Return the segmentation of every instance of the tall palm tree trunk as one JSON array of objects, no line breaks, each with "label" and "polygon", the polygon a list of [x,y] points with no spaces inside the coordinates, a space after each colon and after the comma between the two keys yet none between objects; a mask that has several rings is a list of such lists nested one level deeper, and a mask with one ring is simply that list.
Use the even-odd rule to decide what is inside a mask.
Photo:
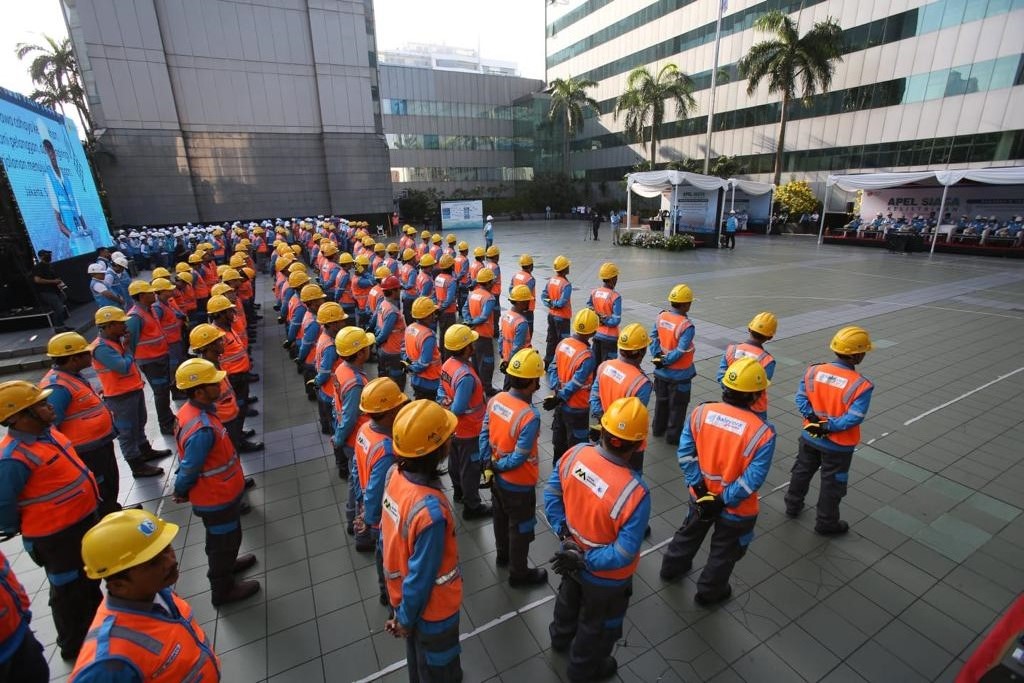
[{"label": "tall palm tree trunk", "polygon": [[657,138],[654,127],[652,124],[651,142],[650,147],[650,170],[655,170],[655,164],[657,144]]},{"label": "tall palm tree trunk", "polygon": [[780,185],[781,176],[783,168],[783,159],[786,129],[789,103],[790,99],[788,95],[784,95],[782,100],[779,126],[779,130],[777,138],[777,148],[775,157],[774,174],[774,178],[773,182],[776,186]]}]

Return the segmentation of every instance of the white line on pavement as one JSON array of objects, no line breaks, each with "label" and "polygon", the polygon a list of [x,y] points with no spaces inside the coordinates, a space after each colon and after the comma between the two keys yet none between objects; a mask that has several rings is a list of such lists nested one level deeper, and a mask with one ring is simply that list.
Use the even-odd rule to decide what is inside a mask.
[{"label": "white line on pavement", "polygon": [[902,426],[907,426],[942,409],[954,404],[1005,379],[1024,371],[1024,365],[1008,373],[1002,375],[993,380],[967,392],[951,400],[937,406],[923,413],[904,422]]}]

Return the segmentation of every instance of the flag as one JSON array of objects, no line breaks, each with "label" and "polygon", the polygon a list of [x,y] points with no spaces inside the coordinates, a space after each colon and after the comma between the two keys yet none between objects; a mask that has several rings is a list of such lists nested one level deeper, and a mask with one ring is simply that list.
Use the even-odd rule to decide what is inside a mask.
[{"label": "flag", "polygon": [[723,13],[727,11],[728,7],[728,0],[721,0],[721,4],[720,11]]}]

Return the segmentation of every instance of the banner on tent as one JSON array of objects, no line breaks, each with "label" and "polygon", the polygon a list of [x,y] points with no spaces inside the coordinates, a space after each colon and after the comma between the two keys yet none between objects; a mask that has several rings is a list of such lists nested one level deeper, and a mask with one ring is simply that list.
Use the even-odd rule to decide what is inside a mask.
[{"label": "banner on tent", "polygon": [[662,207],[672,213],[677,231],[697,233],[716,233],[716,224],[718,216],[718,190],[705,191],[689,186],[679,186],[676,190],[675,196],[676,200],[675,207],[671,207],[672,195],[671,191],[664,193],[662,200]]},{"label": "banner on tent", "polygon": [[769,220],[771,213],[771,194],[752,196],[738,190],[735,193],[735,201],[733,205],[731,195],[726,195],[726,210],[734,209],[738,215],[746,211],[748,224],[766,225]]},{"label": "banner on tent", "polygon": [[[994,215],[1001,221],[1009,220],[1015,216],[1024,214],[1024,197],[1020,186],[999,186],[965,187],[951,186],[947,194],[945,212],[955,219],[962,215],[967,215],[972,218],[977,215],[988,217]],[[880,212],[884,215],[891,211],[896,216],[902,213],[909,218],[919,213],[927,217],[930,213],[939,211],[943,188],[896,188],[865,191],[862,199],[861,216],[868,220]]]}]

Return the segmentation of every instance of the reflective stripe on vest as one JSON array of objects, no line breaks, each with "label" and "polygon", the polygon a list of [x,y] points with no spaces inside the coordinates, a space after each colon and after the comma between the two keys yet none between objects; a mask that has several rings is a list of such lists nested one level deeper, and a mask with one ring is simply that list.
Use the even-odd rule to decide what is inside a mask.
[{"label": "reflective stripe on vest", "polygon": [[[592,356],[589,346],[583,341],[568,336],[557,344],[555,354],[556,371],[560,387],[564,387],[568,384],[584,362]],[[569,407],[577,409],[588,409],[590,389],[593,379],[593,373],[573,395],[571,395],[566,403]]]},{"label": "reflective stripe on vest", "polygon": [[30,617],[30,601],[23,587],[14,575],[6,558],[0,550],[0,643],[4,643],[21,628],[23,623],[27,622]]},{"label": "reflective stripe on vest", "polygon": [[719,495],[728,487],[737,482],[749,495],[737,505],[725,508],[729,512],[739,516],[752,517],[759,513],[759,496],[746,482],[743,477],[752,456],[773,436],[772,428],[751,410],[717,402],[702,404],[690,414],[690,427],[696,448],[698,464],[709,492]]},{"label": "reflective stripe on vest", "polygon": [[436,335],[433,330],[420,323],[416,322],[406,328],[404,333],[405,351],[410,361],[414,363],[422,363],[422,351],[423,345],[428,338],[435,338],[435,344],[432,357],[426,360],[427,367],[417,375],[424,380],[438,380],[441,375],[441,355],[436,340]]},{"label": "reflective stripe on vest", "polygon": [[[334,401],[336,420],[343,420],[343,409],[345,396],[350,391],[359,392],[356,397],[357,404],[363,387],[366,383],[366,375],[342,359],[338,364],[331,378],[334,385]],[[346,440],[346,445],[354,448],[356,437],[360,427],[368,421],[370,417],[358,410],[357,422],[352,427]]]},{"label": "reflective stripe on vest", "polygon": [[[434,279],[434,298],[439,306],[447,299],[449,289],[456,286],[455,281],[451,275],[446,273],[439,273]],[[451,304],[438,312],[443,313],[456,313],[456,298],[453,297]]]},{"label": "reflective stripe on vest", "polygon": [[[804,376],[804,386],[806,395],[817,416],[823,419],[839,417],[847,413],[855,400],[873,385],[856,371],[830,363],[810,366]],[[856,446],[860,440],[860,424],[844,430],[830,433],[825,438],[839,446],[850,447]],[[804,426],[810,423],[805,418]]]},{"label": "reflective stripe on vest", "polygon": [[529,348],[532,340],[531,336],[526,318],[521,314],[513,310],[509,310],[501,315],[499,326],[500,330],[500,355],[503,361],[509,361],[516,351],[521,350],[513,347],[516,330],[521,324],[526,326],[526,336],[523,348]]},{"label": "reflective stripe on vest", "polygon": [[529,310],[534,311],[536,306],[535,285],[535,281],[532,275],[525,271],[519,271],[513,275],[510,285],[512,287],[519,285],[524,285],[528,287],[532,295],[534,295],[529,302]]},{"label": "reflective stripe on vest", "polygon": [[[658,316],[656,322],[656,329],[662,352],[666,353],[677,349],[681,338],[684,333],[692,324],[687,316],[668,311],[662,311]],[[686,369],[692,366],[695,348],[692,344],[688,349],[684,349],[680,358],[669,366],[665,366],[665,369],[672,370]]]},{"label": "reflective stripe on vest", "polygon": [[213,430],[214,442],[207,455],[195,484],[189,492],[189,501],[192,505],[202,507],[212,507],[227,504],[237,499],[244,489],[244,477],[237,453],[227,433],[219,419],[191,401],[186,401],[177,414],[179,424],[175,436],[178,448],[179,463],[184,459],[187,442],[191,436],[200,429],[209,428]]},{"label": "reflective stripe on vest", "polygon": [[159,358],[168,354],[167,340],[164,335],[163,328],[151,310],[147,310],[138,305],[134,305],[128,312],[129,316],[138,317],[142,322],[142,327],[135,348],[135,359],[142,362]]},{"label": "reflective stripe on vest", "polygon": [[115,435],[112,415],[90,384],[79,377],[57,369],[50,369],[40,382],[40,386],[61,386],[70,394],[70,400],[61,423],[54,425],[74,443],[78,444],[77,450],[85,452],[109,443]]},{"label": "reflective stripe on vest", "polygon": [[[516,451],[519,435],[529,421],[537,418],[530,404],[507,392],[501,392],[492,398],[488,405],[489,432],[488,437],[492,452],[492,461],[497,462],[503,458],[511,455]],[[536,438],[527,457],[517,468],[506,471],[496,472],[497,476],[511,484],[525,486],[535,486],[538,480],[538,441]]]},{"label": "reflective stripe on vest", "polygon": [[224,352],[220,355],[219,363],[222,369],[230,375],[238,374],[250,371],[251,364],[245,348],[234,331],[230,329],[226,330],[219,327],[225,334],[224,339]]},{"label": "reflective stripe on vest", "polygon": [[[601,320],[614,314],[614,303],[622,297],[615,290],[605,287],[601,287],[592,290],[591,297],[592,308]],[[599,335],[610,338],[617,338],[619,329],[618,326],[610,326],[600,323],[596,333]]]},{"label": "reflective stripe on vest", "polygon": [[382,299],[377,309],[376,330],[382,330],[386,319],[389,315],[394,315],[395,321],[390,334],[379,347],[379,351],[390,354],[398,354],[402,353],[406,326],[403,316],[389,299]]},{"label": "reflective stripe on vest", "polygon": [[465,376],[470,376],[473,380],[473,389],[466,412],[457,416],[458,421],[455,432],[455,438],[474,438],[480,436],[486,405],[481,381],[472,366],[458,358],[452,357],[445,361],[442,367],[440,379],[444,394],[447,398],[447,403],[446,407],[450,408],[451,402],[454,398],[456,388]]},{"label": "reflective stripe on vest", "polygon": [[[763,349],[748,343],[743,343],[739,344],[730,344],[727,348],[725,354],[726,365],[727,367],[738,359],[746,357],[752,358],[758,362],[763,368],[767,368],[774,359],[768,352]],[[751,405],[751,410],[762,414],[767,412],[768,404],[767,392],[765,389]]]},{"label": "reflective stripe on vest", "polygon": [[[545,287],[545,291],[548,301],[554,302],[560,299],[565,289],[568,284],[568,280],[559,276],[555,276],[549,279]],[[549,306],[549,314],[555,317],[567,319],[572,319],[572,306],[571,300],[566,302],[565,306],[561,308],[553,308]]]},{"label": "reflective stripe on vest", "polygon": [[[470,318],[475,319],[480,317],[483,313],[483,309],[486,302],[492,300],[493,296],[488,290],[481,288],[476,288],[469,294],[467,306]],[[493,339],[495,332],[495,328],[497,305],[492,310],[489,320],[475,326],[473,328],[481,338]]]},{"label": "reflective stripe on vest", "polygon": [[137,365],[133,362],[129,364],[129,372],[125,375],[120,374],[102,364],[98,359],[95,352],[98,346],[102,344],[111,348],[121,357],[127,356],[122,346],[118,343],[98,336],[90,345],[92,352],[92,367],[96,372],[104,397],[114,397],[142,389],[143,385],[142,377]]}]

